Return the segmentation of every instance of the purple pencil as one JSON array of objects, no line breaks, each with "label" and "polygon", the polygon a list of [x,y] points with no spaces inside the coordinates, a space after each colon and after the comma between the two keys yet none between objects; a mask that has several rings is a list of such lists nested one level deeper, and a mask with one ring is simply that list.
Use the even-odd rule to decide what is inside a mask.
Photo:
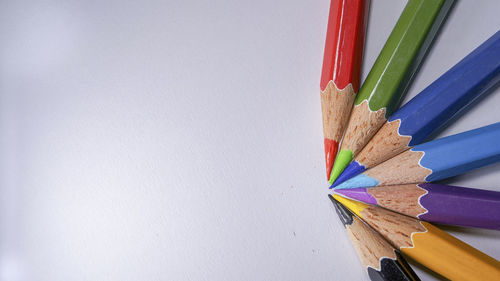
[{"label": "purple pencil", "polygon": [[334,191],[339,194],[365,203],[377,205],[391,210],[400,213],[426,221],[450,225],[473,227],[500,230],[500,192],[430,183],[424,183],[420,184],[414,184],[387,186],[380,186],[368,188],[338,189]]}]

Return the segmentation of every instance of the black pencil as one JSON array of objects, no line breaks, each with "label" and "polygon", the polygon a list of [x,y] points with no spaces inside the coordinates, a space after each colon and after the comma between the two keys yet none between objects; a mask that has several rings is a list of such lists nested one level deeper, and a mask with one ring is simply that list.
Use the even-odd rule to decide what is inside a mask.
[{"label": "black pencil", "polygon": [[348,209],[330,195],[329,196],[335,208],[340,220],[344,225],[351,241],[371,280],[375,281],[390,280],[420,280],[402,256],[400,252],[394,248],[379,234],[376,231],[366,224]]}]

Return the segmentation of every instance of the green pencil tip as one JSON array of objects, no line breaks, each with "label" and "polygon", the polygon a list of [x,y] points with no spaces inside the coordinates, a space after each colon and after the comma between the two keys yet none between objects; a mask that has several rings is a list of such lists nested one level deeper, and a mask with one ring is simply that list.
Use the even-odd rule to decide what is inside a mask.
[{"label": "green pencil tip", "polygon": [[345,150],[341,149],[335,161],[333,169],[331,173],[329,181],[330,185],[334,184],[333,183],[340,175],[344,170],[351,162],[353,158],[353,154],[351,150]]}]

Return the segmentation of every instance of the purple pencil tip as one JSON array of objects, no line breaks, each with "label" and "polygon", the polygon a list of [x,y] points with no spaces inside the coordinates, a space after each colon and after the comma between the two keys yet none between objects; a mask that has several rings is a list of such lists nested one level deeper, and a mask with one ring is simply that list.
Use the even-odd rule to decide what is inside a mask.
[{"label": "purple pencil tip", "polygon": [[376,205],[377,203],[376,199],[371,195],[367,192],[367,188],[353,188],[351,189],[335,189],[335,192],[346,197],[359,201],[370,204],[372,204]]}]

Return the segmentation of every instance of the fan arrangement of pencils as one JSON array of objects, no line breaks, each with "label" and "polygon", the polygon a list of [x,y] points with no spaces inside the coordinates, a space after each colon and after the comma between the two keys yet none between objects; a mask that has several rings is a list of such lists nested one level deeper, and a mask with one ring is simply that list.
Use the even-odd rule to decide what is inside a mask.
[{"label": "fan arrangement of pencils", "polygon": [[500,122],[439,139],[429,139],[459,117],[480,98],[490,93],[500,82],[500,30],[494,34],[407,103],[397,109],[434,38],[453,4],[453,0],[409,0],[365,80],[361,84],[360,75],[369,0],[331,0],[320,88],[327,178],[334,195],[329,195],[355,249],[371,280],[420,280],[403,257],[408,257],[449,280],[500,280],[500,262],[441,230],[432,223],[500,230],[500,192],[439,184],[434,182],[500,161]]}]

